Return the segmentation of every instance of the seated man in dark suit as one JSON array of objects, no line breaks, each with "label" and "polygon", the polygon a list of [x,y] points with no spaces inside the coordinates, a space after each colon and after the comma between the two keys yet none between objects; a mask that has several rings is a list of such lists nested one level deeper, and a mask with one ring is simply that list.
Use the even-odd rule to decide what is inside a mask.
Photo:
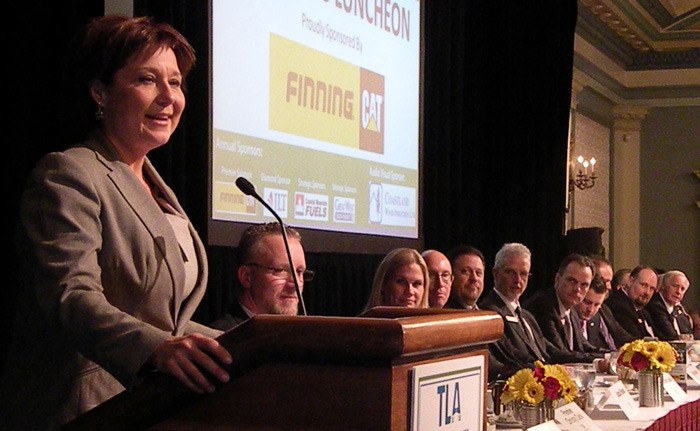
[{"label": "seated man in dark suit", "polygon": [[[627,343],[636,339],[619,324],[612,314],[609,308],[604,302],[615,288],[616,278],[617,274],[619,283],[621,279],[626,281],[629,277],[630,270],[625,270],[614,273],[611,263],[608,259],[597,255],[590,257],[595,266],[598,274],[604,283],[606,290],[603,302],[598,311],[587,322],[592,331],[591,337],[595,342],[591,343],[603,347],[607,347],[602,345],[603,340],[597,339],[597,334],[607,335],[613,339],[615,347],[610,350],[618,348]],[[620,275],[626,272],[627,276]],[[608,348],[611,344],[606,343]]]},{"label": "seated man in dark suit", "polygon": [[[280,226],[277,222],[249,226],[242,234],[237,250],[239,266],[237,272],[241,290],[237,300],[229,308],[226,314],[214,322],[211,327],[227,331],[251,317],[258,314],[297,315],[299,303]],[[305,255],[299,232],[290,227],[285,227],[295,272],[300,291],[303,291],[304,282],[310,281],[313,277],[313,272],[306,269]]]},{"label": "seated man in dark suit", "polygon": [[656,287],[657,280],[657,276],[656,272],[653,268],[645,266],[636,266],[632,271],[626,285],[621,290],[613,290],[610,296],[604,303],[608,306],[618,322],[624,328],[636,339],[640,339],[646,337],[655,336],[651,321],[651,317],[644,307],[649,301]]},{"label": "seated man in dark suit", "polygon": [[596,358],[602,358],[609,349],[602,349],[594,346],[582,336],[578,320],[573,321],[572,308],[584,298],[596,271],[590,259],[580,254],[570,254],[561,263],[555,277],[554,287],[540,290],[525,304],[525,308],[532,313],[539,325],[545,338],[561,350],[567,351],[577,358],[577,362],[591,362]]},{"label": "seated man in dark suit", "polygon": [[583,300],[575,306],[572,315],[572,322],[578,321],[578,324],[581,329],[581,335],[593,345],[602,349],[606,349],[611,351],[616,350],[624,344],[636,339],[623,329],[614,318],[607,307],[604,307],[603,301],[607,298],[609,292],[605,285],[604,280],[600,277],[594,276],[590,287]]},{"label": "seated man in dark suit", "polygon": [[531,254],[528,248],[522,244],[516,243],[508,243],[501,248],[496,255],[493,271],[494,287],[478,304],[481,309],[494,311],[500,314],[504,321],[504,335],[496,342],[489,345],[490,353],[499,361],[505,365],[503,373],[505,377],[521,368],[532,367],[535,360],[541,360],[547,363],[560,363],[579,362],[580,357],[575,353],[557,347],[545,338],[535,318],[531,313],[520,306],[519,300],[526,288],[530,274],[531,260]]},{"label": "seated man in dark suit", "polygon": [[661,340],[668,341],[678,340],[681,334],[693,334],[692,322],[689,315],[685,310],[681,302],[690,285],[690,283],[686,275],[681,271],[673,270],[665,273],[661,280],[661,284],[658,288],[658,290],[652,297],[645,307],[645,309],[651,317],[656,336]]},{"label": "seated man in dark suit", "polygon": [[611,283],[612,290],[619,290],[623,288],[627,284],[631,270],[627,268],[623,268],[618,270],[614,273]]}]

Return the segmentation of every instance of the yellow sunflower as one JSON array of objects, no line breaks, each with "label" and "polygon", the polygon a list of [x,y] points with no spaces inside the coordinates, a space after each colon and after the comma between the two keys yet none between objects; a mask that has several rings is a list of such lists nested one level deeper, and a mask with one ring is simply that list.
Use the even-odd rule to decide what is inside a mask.
[{"label": "yellow sunflower", "polygon": [[523,401],[531,404],[538,404],[542,402],[544,398],[544,386],[537,381],[533,380],[525,384],[521,395]]},{"label": "yellow sunflower", "polygon": [[546,377],[553,377],[557,379],[560,383],[566,380],[570,380],[570,376],[564,367],[558,364],[552,365],[544,365],[544,373]]},{"label": "yellow sunflower", "polygon": [[523,389],[528,382],[535,381],[534,375],[531,369],[524,368],[518,371],[506,380],[506,390],[504,390],[501,396],[501,402],[505,404],[514,400],[520,400]]},{"label": "yellow sunflower", "polygon": [[649,358],[650,364],[650,368],[659,370],[662,372],[670,372],[676,364],[676,350],[666,342],[661,342],[656,347],[653,354]]},{"label": "yellow sunflower", "polygon": [[650,358],[654,356],[658,351],[659,349],[659,345],[655,342],[646,342],[643,344],[643,348],[642,352],[646,357]]},{"label": "yellow sunflower", "polygon": [[574,382],[570,379],[564,381],[560,381],[561,383],[561,387],[560,392],[562,396],[566,403],[572,402],[578,395],[578,389]]},{"label": "yellow sunflower", "polygon": [[639,339],[625,344],[619,349],[623,352],[623,359],[624,363],[629,364],[631,361],[633,356],[636,352],[640,352],[644,350],[643,339]]}]

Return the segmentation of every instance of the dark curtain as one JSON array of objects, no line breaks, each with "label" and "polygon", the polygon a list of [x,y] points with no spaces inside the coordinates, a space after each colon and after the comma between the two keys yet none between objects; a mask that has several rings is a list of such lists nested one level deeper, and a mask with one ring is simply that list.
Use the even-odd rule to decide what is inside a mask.
[{"label": "dark curtain", "polygon": [[[465,242],[483,250],[490,270],[496,250],[505,242],[523,242],[533,253],[533,275],[526,295],[551,284],[562,253],[563,210],[566,193],[566,145],[572,73],[576,0],[549,2],[546,7],[503,0],[425,1],[425,32],[423,194],[422,199],[425,247],[443,250]],[[5,46],[10,46],[10,96],[8,125],[10,221],[6,238],[12,238],[19,195],[30,167],[43,153],[62,148],[56,112],[62,108],[57,96],[57,69],[70,36],[90,17],[103,14],[102,1],[65,1],[35,0],[9,3],[9,16],[15,25],[4,31]],[[201,234],[206,234],[209,118],[207,1],[200,0],[135,0],[134,13],[170,22],[188,38],[198,53],[198,63],[189,80],[188,107],[172,142],[149,156],[172,187]],[[366,301],[373,274],[382,256],[329,253],[315,253],[307,255],[308,267],[317,271],[317,278],[307,286],[304,295],[308,314],[352,316],[358,313]],[[210,287],[197,316],[203,323],[214,319],[234,297],[236,285],[234,249],[209,246]],[[3,292],[3,330],[8,333],[17,277],[15,256],[10,253]],[[490,271],[486,288],[491,288]]]},{"label": "dark curtain", "polygon": [[[486,1],[461,2],[426,2],[424,200],[426,248],[447,249],[461,243],[471,244],[482,250],[487,260],[487,269],[491,268],[497,250],[506,242],[521,242],[532,250],[532,275],[526,295],[551,284],[562,255],[562,237],[566,188],[566,155],[573,57],[573,40],[576,18],[576,2],[572,0],[549,2],[546,7],[537,7],[528,2]],[[486,289],[492,287],[491,274],[488,270]]]}]

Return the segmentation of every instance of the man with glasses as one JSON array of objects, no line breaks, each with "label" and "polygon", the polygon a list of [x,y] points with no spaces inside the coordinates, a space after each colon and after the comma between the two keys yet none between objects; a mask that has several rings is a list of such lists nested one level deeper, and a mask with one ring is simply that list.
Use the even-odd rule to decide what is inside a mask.
[{"label": "man with glasses", "polygon": [[604,303],[608,306],[618,322],[636,339],[652,336],[655,336],[651,317],[645,307],[656,289],[657,279],[657,273],[653,268],[641,265],[633,269],[627,282],[621,290],[613,290]]},{"label": "man with glasses", "polygon": [[526,288],[530,276],[531,260],[531,252],[525,245],[518,243],[505,243],[496,254],[493,270],[494,287],[479,304],[482,309],[494,311],[500,314],[504,321],[504,334],[499,340],[489,345],[490,353],[500,362],[504,364],[502,377],[506,377],[521,368],[528,367],[532,368],[535,360],[541,360],[547,363],[560,363],[579,362],[577,355],[567,350],[559,348],[545,338],[539,325],[532,314],[521,307],[520,299]]},{"label": "man with glasses", "polygon": [[472,246],[466,245],[462,245],[450,250],[449,254],[454,276],[452,293],[447,303],[446,308],[451,308],[473,310],[478,310],[477,302],[482,293],[484,288],[485,260],[483,254],[479,250]]},{"label": "man with glasses", "polygon": [[452,268],[450,262],[444,254],[436,250],[425,250],[421,254],[427,266],[430,280],[429,287],[429,307],[434,308],[443,308],[447,302],[449,298],[454,277],[452,273]]},{"label": "man with glasses", "polygon": [[305,284],[313,278],[313,271],[307,270],[304,251],[299,232],[289,226],[285,228],[294,267],[290,268],[280,225],[276,222],[250,226],[243,232],[237,249],[239,266],[237,274],[241,289],[237,300],[229,307],[228,312],[210,326],[218,329],[229,330],[256,314],[298,315],[299,302],[293,276],[295,276],[301,292]]}]

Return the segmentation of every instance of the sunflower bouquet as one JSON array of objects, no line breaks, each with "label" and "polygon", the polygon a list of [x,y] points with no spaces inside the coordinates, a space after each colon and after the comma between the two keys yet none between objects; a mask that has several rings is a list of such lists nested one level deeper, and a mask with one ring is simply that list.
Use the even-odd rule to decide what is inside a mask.
[{"label": "sunflower bouquet", "polygon": [[617,361],[618,366],[626,367],[637,372],[647,370],[665,372],[670,372],[676,364],[678,354],[674,348],[668,342],[655,340],[647,341],[642,339],[638,339],[622,346]]},{"label": "sunflower bouquet", "polygon": [[576,385],[564,367],[560,365],[554,365],[544,364],[540,361],[535,361],[535,369],[526,368],[519,370],[508,379],[501,395],[501,400],[503,404],[514,402],[525,403],[538,406],[544,402],[552,403],[562,400],[566,403],[572,402],[579,392]]}]

